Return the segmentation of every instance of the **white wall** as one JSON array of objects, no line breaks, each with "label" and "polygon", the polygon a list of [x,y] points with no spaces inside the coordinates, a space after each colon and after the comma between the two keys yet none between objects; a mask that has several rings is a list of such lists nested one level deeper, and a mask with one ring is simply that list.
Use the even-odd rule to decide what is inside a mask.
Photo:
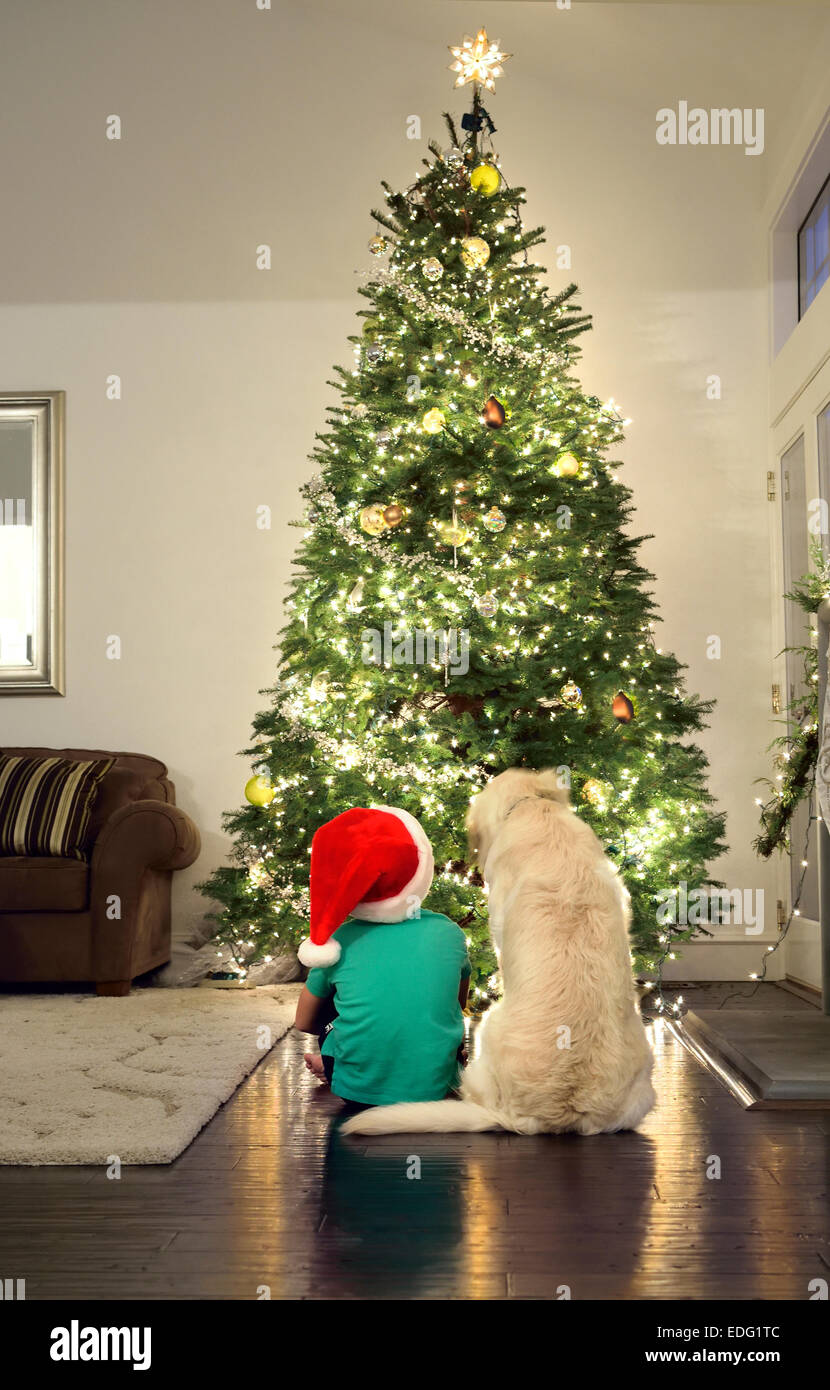
[{"label": "white wall", "polygon": [[[163,758],[204,835],[203,858],[175,886],[178,933],[205,909],[188,888],[224,856],[219,814],[239,803],[248,766],[235,756],[275,669],[273,647],[296,534],[286,523],[301,513],[295,489],[312,470],[305,457],[323,420],[331,362],[348,360],[348,344],[380,177],[398,186],[412,180],[431,134],[445,144],[440,110],[466,108],[452,90],[445,46],[483,21],[513,54],[491,106],[508,175],[528,188],[528,222],[548,225],[547,262],[564,242],[596,327],[586,341],[582,377],[589,391],[616,398],[634,422],[624,452],[649,564],[665,622],[658,640],[689,664],[689,689],[719,701],[705,744],[712,763],[711,788],[729,815],[730,854],[715,869],[730,886],[766,887],[772,925],[775,875],[753,857],[755,778],[767,771],[770,602],[766,465],[766,291],[758,225],[764,161],[734,148],[659,148],[654,137],[656,109],[687,99],[700,105],[765,106],[769,132],[797,100],[803,51],[821,34],[827,15],[813,6],[699,6],[491,4],[277,3],[270,12],[226,0],[153,0],[140,6],[37,0],[2,18],[0,89],[16,120],[2,141],[4,176],[15,190],[13,215],[0,218],[0,385],[67,389],[67,698],[2,700],[0,743],[66,743],[143,750]],[[275,509],[272,532],[257,531],[254,508],[265,501]],[[124,639],[121,663],[105,660],[105,638],[115,631]],[[270,241],[275,269],[256,272],[254,248]],[[425,141],[406,141],[405,118],[421,114]],[[105,117],[122,115],[123,141],[104,139]],[[120,373],[124,399],[106,400],[105,378]],[[709,374],[722,375],[723,400],[706,401]],[[710,634],[722,637],[722,660],[705,659]],[[571,277],[552,269],[554,288]]]}]

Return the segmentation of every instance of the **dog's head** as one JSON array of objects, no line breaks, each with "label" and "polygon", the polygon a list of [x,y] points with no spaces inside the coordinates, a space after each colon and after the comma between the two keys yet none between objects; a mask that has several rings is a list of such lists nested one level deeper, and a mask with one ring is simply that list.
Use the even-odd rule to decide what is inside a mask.
[{"label": "dog's head", "polygon": [[561,774],[550,768],[537,772],[528,769],[513,768],[493,778],[480,793],[471,799],[467,820],[468,839],[471,852],[480,864],[485,861],[498,831],[518,802],[527,798],[537,798],[569,805],[568,787],[563,784]]}]

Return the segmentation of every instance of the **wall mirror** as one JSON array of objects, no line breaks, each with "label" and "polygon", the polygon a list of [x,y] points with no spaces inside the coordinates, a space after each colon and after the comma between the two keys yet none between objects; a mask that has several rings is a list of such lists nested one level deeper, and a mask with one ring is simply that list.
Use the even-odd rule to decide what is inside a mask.
[{"label": "wall mirror", "polygon": [[25,393],[0,393],[0,694],[64,694],[63,478],[65,393],[59,390]]}]

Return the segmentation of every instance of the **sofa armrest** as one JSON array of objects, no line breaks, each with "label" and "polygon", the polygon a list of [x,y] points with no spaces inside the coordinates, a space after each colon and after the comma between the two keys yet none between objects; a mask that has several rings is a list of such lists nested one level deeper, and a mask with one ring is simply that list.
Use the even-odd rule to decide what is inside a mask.
[{"label": "sofa armrest", "polygon": [[154,800],[140,800],[119,808],[104,825],[95,842],[91,862],[93,889],[98,876],[121,877],[131,871],[140,873],[145,869],[169,871],[185,868],[195,861],[199,854],[201,846],[198,828],[182,809],[172,804]]},{"label": "sofa armrest", "polygon": [[118,808],[104,825],[95,842],[91,861],[92,973],[95,980],[120,982],[124,985],[137,974],[169,958],[170,934],[170,874],[193,863],[200,852],[200,833],[191,819],[175,804],[147,798]]}]

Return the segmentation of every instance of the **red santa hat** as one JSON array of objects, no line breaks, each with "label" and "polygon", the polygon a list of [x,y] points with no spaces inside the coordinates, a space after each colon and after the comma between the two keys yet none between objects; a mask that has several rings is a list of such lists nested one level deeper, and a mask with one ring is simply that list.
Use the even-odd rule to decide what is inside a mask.
[{"label": "red santa hat", "polygon": [[402,808],[353,808],[320,827],[312,838],[310,873],[311,918],[310,937],[301,943],[298,953],[302,965],[324,967],[334,964],[340,957],[340,946],[332,935],[349,915],[368,922],[393,923],[415,915],[432,882],[434,868],[432,848],[423,829],[414,817]]}]

